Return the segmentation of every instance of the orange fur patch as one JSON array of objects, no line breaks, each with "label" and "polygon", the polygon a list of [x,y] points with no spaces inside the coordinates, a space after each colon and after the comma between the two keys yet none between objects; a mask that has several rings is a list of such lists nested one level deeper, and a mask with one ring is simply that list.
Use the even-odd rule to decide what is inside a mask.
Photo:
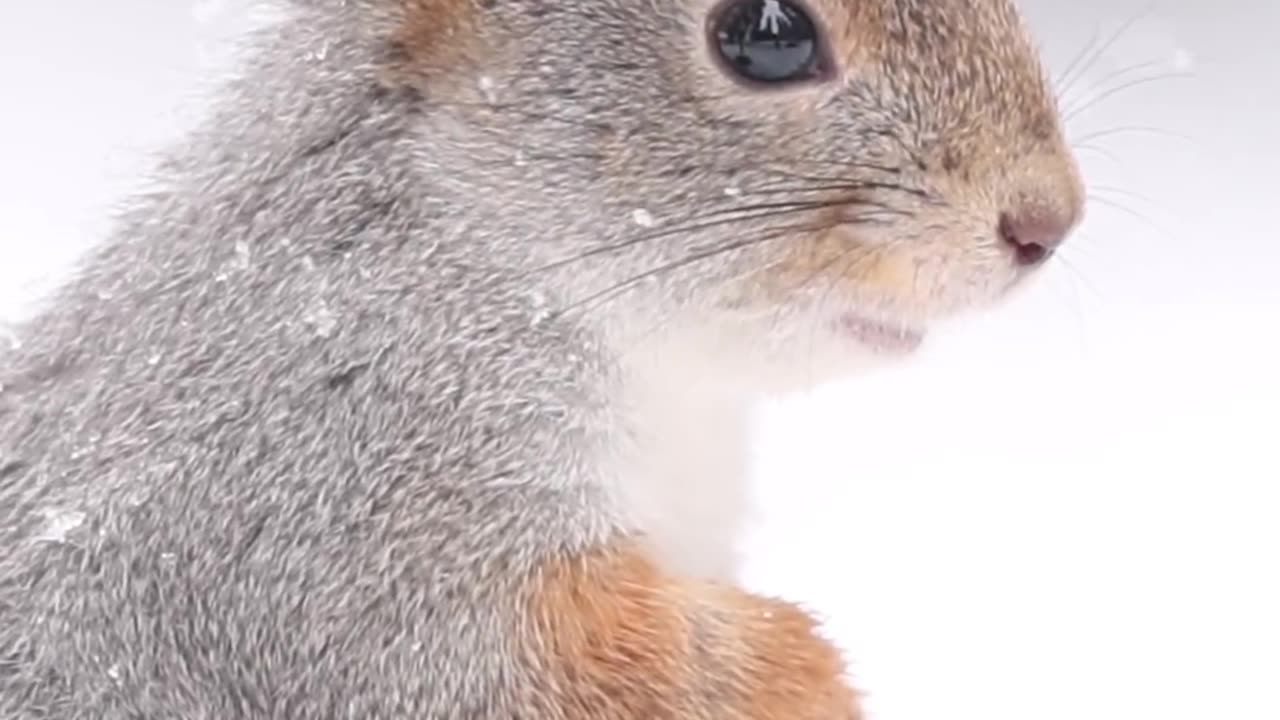
[{"label": "orange fur patch", "polygon": [[444,75],[456,71],[477,45],[480,9],[474,0],[402,0],[402,14],[400,23],[392,37],[393,44],[400,52],[397,70],[411,76]]},{"label": "orange fur patch", "polygon": [[584,556],[555,563],[544,571],[533,596],[533,661],[541,670],[533,704],[548,716],[568,720],[695,720],[716,718],[820,720],[853,720],[860,717],[855,696],[843,680],[844,665],[838,651],[815,633],[815,623],[807,614],[785,602],[755,596],[735,588],[678,578],[663,572],[638,543],[629,541]]},{"label": "orange fur patch", "polygon": [[[747,279],[753,294],[763,298],[785,298],[802,289],[834,287],[845,292],[845,296],[868,296],[881,298],[903,305],[913,305],[922,300],[921,293],[926,292],[918,271],[916,256],[909,249],[868,246],[860,243],[855,230],[838,226],[839,220],[823,218],[812,232],[800,233],[786,244],[782,256]],[[842,297],[837,291],[831,299]],[[820,228],[823,222],[830,224],[824,229]]]}]

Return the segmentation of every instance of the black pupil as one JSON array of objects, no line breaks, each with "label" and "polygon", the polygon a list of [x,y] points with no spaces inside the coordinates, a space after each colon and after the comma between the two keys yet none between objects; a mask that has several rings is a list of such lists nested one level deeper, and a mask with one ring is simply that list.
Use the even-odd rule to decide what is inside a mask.
[{"label": "black pupil", "polygon": [[750,80],[774,83],[805,79],[813,73],[818,50],[817,31],[812,21],[800,8],[786,0],[737,0],[720,15],[715,29],[720,51],[724,58],[737,73]]}]

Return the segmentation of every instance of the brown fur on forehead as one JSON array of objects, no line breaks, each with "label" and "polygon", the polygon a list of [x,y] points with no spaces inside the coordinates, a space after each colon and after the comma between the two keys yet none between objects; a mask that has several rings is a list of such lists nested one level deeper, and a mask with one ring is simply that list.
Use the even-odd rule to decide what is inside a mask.
[{"label": "brown fur on forehead", "polygon": [[483,20],[482,15],[494,0],[397,0],[394,4],[397,13],[390,39],[392,62],[388,69],[391,75],[400,79],[417,79],[426,78],[434,82],[446,82],[466,65],[472,65],[494,59],[484,57],[485,49],[482,42]]},{"label": "brown fur on forehead", "polygon": [[980,134],[981,128],[994,128],[1019,139],[1049,140],[1057,126],[1053,96],[1042,73],[1037,55],[1015,7],[1007,0],[808,0],[822,17],[838,62],[851,79],[880,83],[905,105],[917,126],[910,129],[928,139],[945,137],[949,141],[962,141],[969,134]]}]

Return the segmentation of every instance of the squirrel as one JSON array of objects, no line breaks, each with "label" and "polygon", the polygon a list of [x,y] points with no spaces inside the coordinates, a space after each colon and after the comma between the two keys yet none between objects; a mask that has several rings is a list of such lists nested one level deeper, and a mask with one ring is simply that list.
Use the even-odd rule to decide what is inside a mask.
[{"label": "squirrel", "polygon": [[1082,219],[1082,180],[1031,34],[1009,0],[297,0],[278,24],[255,35],[240,71],[223,85],[206,119],[157,163],[158,189],[139,194],[0,358],[0,717],[16,720],[415,718],[851,720],[864,712],[844,656],[801,605],[748,591],[736,581],[736,540],[751,509],[744,474],[748,409],[761,394],[807,387],[910,355],[933,325],[1000,301],[1035,275]]}]

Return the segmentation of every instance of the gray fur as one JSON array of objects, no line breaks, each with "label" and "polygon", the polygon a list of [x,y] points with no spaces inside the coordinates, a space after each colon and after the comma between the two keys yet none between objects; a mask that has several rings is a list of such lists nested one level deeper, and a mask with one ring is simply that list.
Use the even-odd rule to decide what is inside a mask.
[{"label": "gray fur", "polygon": [[[1001,124],[983,123],[972,103],[1007,96],[1014,82],[991,74],[991,60],[1035,89],[1039,71],[1021,46],[990,53],[992,37],[957,46],[965,88],[934,64],[927,97],[965,94],[957,117],[923,103],[910,63],[850,83],[803,127],[753,100],[724,100],[731,87],[708,66],[689,69],[702,35],[698,2],[498,0],[475,40],[493,58],[449,69],[448,81],[387,82],[398,3],[308,2],[258,43],[243,77],[227,87],[215,114],[161,169],[162,190],[138,199],[111,237],[26,328],[0,365],[0,719],[164,718],[514,718],[516,693],[537,673],[505,650],[525,580],[550,556],[573,553],[635,528],[615,492],[620,472],[611,461],[639,433],[619,403],[623,341],[677,318],[746,327],[747,347],[787,347],[826,295],[806,286],[758,320],[757,297],[734,280],[773,261],[779,243],[764,241],[671,268],[611,295],[618,284],[739,238],[776,229],[778,218],[705,224],[740,201],[724,191],[777,183],[780,171],[821,176],[868,159],[907,168],[911,157],[941,153],[934,131],[982,133],[1015,156],[1040,146],[1022,129],[1045,112],[1045,96],[1006,107]],[[937,307],[910,308],[930,316],[1004,288],[1012,276],[981,241],[938,281]],[[906,214],[885,236],[908,243],[939,220],[896,195]],[[1002,0],[951,1],[945,24],[1005,11]],[[647,232],[701,220],[704,226],[610,250]],[[899,182],[927,189],[930,176],[912,168]],[[1004,170],[987,162],[981,183]]]}]

